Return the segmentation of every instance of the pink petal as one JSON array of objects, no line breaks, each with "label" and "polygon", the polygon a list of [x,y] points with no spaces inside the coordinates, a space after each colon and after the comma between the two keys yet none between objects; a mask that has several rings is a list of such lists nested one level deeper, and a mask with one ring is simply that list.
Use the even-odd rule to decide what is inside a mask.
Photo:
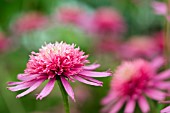
[{"label": "pink petal", "polygon": [[20,94],[15,97],[18,98],[19,98],[24,96],[33,91],[38,87],[39,87],[44,80],[45,79],[40,79],[42,80],[37,80],[35,84],[34,84],[27,90]]},{"label": "pink petal", "polygon": [[164,90],[170,89],[170,82],[168,81],[160,81],[162,82],[157,82],[154,86],[157,88]]},{"label": "pink petal", "polygon": [[156,76],[155,77],[156,80],[164,80],[170,78],[170,69],[165,71],[164,71],[159,74]]},{"label": "pink petal", "polygon": [[99,65],[101,64],[90,64],[92,65],[84,66],[83,65],[83,69],[88,70],[93,70],[101,66]]},{"label": "pink petal", "polygon": [[111,109],[112,110],[108,113],[117,113],[123,105],[126,100],[125,98],[121,98]]},{"label": "pink petal", "polygon": [[165,63],[165,59],[162,57],[158,57],[154,59],[151,63],[152,67],[156,70],[157,70]]},{"label": "pink petal", "polygon": [[156,89],[150,89],[145,92],[147,96],[153,99],[160,101],[160,100],[164,100],[166,96],[167,95],[163,92]]},{"label": "pink petal", "polygon": [[39,95],[38,93],[38,97],[37,95],[36,99],[40,99],[41,100],[45,97],[50,94],[50,93],[54,87],[55,83],[55,79],[50,79],[50,80],[47,84],[43,89]]},{"label": "pink petal", "polygon": [[108,113],[114,104],[114,102],[111,102],[106,105],[101,109],[101,113]]},{"label": "pink petal", "polygon": [[16,86],[11,87],[7,88],[12,91],[17,91],[25,89],[30,87],[37,81],[30,81],[28,82],[23,82],[23,83]]},{"label": "pink petal", "polygon": [[141,96],[138,101],[139,106],[143,113],[148,113],[150,109],[149,105],[145,97]]},{"label": "pink petal", "polygon": [[102,84],[97,83],[89,81],[78,76],[74,76],[75,79],[83,83],[96,86],[102,86]]},{"label": "pink petal", "polygon": [[80,74],[91,77],[104,77],[111,76],[111,73],[107,72],[101,72],[87,71],[83,71],[78,74]]},{"label": "pink petal", "polygon": [[7,84],[11,86],[16,85],[22,84],[24,82],[8,82]]},{"label": "pink petal", "polygon": [[135,100],[132,99],[128,101],[126,105],[125,110],[124,112],[127,113],[133,113],[135,108],[136,102],[135,104]]},{"label": "pink petal", "polygon": [[60,77],[63,85],[65,89],[68,94],[73,100],[74,101],[75,101],[73,89],[72,91],[72,88],[69,83],[65,78],[61,76],[62,77]]},{"label": "pink petal", "polygon": [[85,76],[81,75],[77,75],[89,81],[97,83],[102,85],[104,83],[102,82],[97,80],[90,77]]},{"label": "pink petal", "polygon": [[109,94],[109,95],[104,98],[101,102],[103,105],[109,104],[109,103],[117,100],[118,96],[117,94],[113,93],[114,94],[110,93]]},{"label": "pink petal", "polygon": [[34,79],[39,76],[41,75],[39,74],[31,74],[33,75],[25,74],[18,74],[17,78],[20,80],[27,81]]},{"label": "pink petal", "polygon": [[170,106],[169,106],[165,108],[160,111],[160,113],[170,113]]}]

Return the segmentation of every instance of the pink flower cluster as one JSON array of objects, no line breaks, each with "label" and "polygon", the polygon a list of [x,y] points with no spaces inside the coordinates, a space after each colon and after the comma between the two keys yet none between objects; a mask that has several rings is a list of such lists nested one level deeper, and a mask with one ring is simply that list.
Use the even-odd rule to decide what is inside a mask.
[{"label": "pink flower cluster", "polygon": [[162,66],[164,62],[162,58],[158,58],[150,62],[149,62],[145,60],[139,59],[132,61],[126,61],[121,64],[117,69],[114,74],[114,76],[111,82],[111,87],[109,92],[107,96],[103,99],[102,104],[106,106],[101,110],[106,113],[117,113],[121,108],[126,103],[124,112],[127,113],[134,113],[134,110],[137,103],[143,113],[148,113],[150,110],[149,104],[145,96],[158,101],[164,100],[167,95],[166,93],[161,90],[168,90],[169,88],[170,82],[166,81],[170,76],[170,70],[167,70],[159,73],[158,71],[161,66]]},{"label": "pink flower cluster", "polygon": [[84,65],[89,62],[87,59],[88,55],[84,55],[84,52],[80,51],[80,49],[79,48],[75,48],[74,44],[70,45],[62,42],[61,43],[55,42],[57,43],[51,44],[51,43],[44,46],[40,49],[38,53],[32,52],[30,56],[30,58],[27,64],[27,68],[25,69],[24,74],[19,74],[18,76],[18,80],[19,78],[20,82],[11,82],[7,83],[12,87],[7,88],[12,91],[17,91],[25,89],[28,89],[16,97],[19,98],[31,92],[41,85],[45,80],[49,80],[47,84],[41,92],[37,95],[36,99],[41,99],[47,96],[51,92],[54,87],[55,81],[59,79],[61,79],[61,81],[66,91],[70,97],[74,100],[75,100],[74,95],[74,93],[68,81],[73,81],[77,80],[86,84],[97,86],[102,86],[102,82],[94,79],[91,77],[106,77],[112,75],[108,72],[96,72],[92,70],[96,69],[101,65],[97,64],[94,64],[87,66]]}]

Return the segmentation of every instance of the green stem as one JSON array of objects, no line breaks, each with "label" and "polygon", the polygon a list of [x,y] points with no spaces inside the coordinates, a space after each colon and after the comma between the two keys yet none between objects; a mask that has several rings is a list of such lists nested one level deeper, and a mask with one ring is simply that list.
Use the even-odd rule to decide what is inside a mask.
[{"label": "green stem", "polygon": [[65,111],[66,113],[70,113],[69,105],[68,98],[68,94],[67,94],[63,85],[59,76],[57,74],[57,82],[59,86],[61,92],[64,102]]},{"label": "green stem", "polygon": [[[165,33],[164,40],[165,46],[164,50],[165,54],[165,57],[167,61],[167,68],[169,68],[170,60],[170,55],[169,51],[170,53],[169,49],[170,49],[169,45],[170,39],[169,41],[170,35],[170,24],[166,18],[166,24]],[[168,0],[167,0],[167,4],[168,8],[167,7],[168,11],[168,14],[166,15],[169,15],[170,6],[169,8],[170,1]]]}]

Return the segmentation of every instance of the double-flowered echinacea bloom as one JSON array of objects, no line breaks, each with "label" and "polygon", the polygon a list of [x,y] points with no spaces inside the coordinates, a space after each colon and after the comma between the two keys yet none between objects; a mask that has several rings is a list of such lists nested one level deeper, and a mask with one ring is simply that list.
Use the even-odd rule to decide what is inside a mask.
[{"label": "double-flowered echinacea bloom", "polygon": [[111,88],[107,96],[102,100],[102,104],[105,106],[102,110],[102,112],[109,113],[116,113],[125,105],[124,113],[133,113],[135,109],[136,104],[138,104],[140,109],[141,109],[142,113],[149,113],[150,109],[149,104],[147,101],[146,97],[154,100],[159,101],[164,100],[167,95],[164,91],[168,89],[170,82],[168,81],[164,81],[169,78],[170,74],[170,70],[168,70],[158,73],[158,69],[163,65],[164,61],[162,58],[157,58],[150,62],[142,59],[138,59],[133,61],[126,61],[121,64],[117,69],[114,74],[113,78],[111,82]]},{"label": "double-flowered echinacea bloom", "polygon": [[38,53],[32,52],[30,56],[30,58],[27,64],[27,68],[25,69],[24,74],[19,74],[18,76],[18,80],[19,78],[20,82],[9,82],[8,85],[10,85],[9,90],[13,91],[17,91],[27,89],[27,90],[18,95],[17,94],[17,98],[23,97],[37,88],[46,80],[48,80],[48,82],[41,92],[37,95],[36,99],[40,99],[40,100],[45,97],[51,92],[54,87],[56,80],[61,80],[62,83],[65,89],[65,90],[72,99],[75,100],[74,95],[74,93],[69,83],[69,81],[73,81],[77,80],[84,83],[91,85],[98,86],[102,86],[102,82],[92,78],[93,77],[106,77],[112,75],[108,72],[96,72],[92,70],[96,69],[101,65],[97,64],[93,64],[86,66],[84,65],[89,62],[87,59],[88,55],[84,55],[84,52],[79,49],[80,48],[75,48],[74,44],[70,45],[62,42],[60,43],[57,42],[53,44],[47,44],[40,49]]}]

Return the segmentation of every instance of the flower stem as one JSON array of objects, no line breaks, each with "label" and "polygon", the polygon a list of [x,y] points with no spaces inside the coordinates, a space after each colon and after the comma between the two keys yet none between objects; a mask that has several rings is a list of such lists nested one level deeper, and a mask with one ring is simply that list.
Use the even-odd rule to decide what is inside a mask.
[{"label": "flower stem", "polygon": [[65,111],[66,113],[70,113],[69,104],[68,98],[68,94],[67,94],[63,85],[59,76],[57,74],[57,82],[59,86],[61,92],[64,102]]},{"label": "flower stem", "polygon": [[[165,53],[165,57],[167,61],[167,66],[169,69],[170,59],[170,52],[169,54],[170,50],[169,52],[170,46],[169,45],[170,39],[169,41],[170,35],[170,24],[166,18],[166,24],[165,33],[164,40],[165,46],[164,51]],[[170,5],[170,0],[167,0],[167,4],[168,14],[166,15],[169,15],[170,11],[169,13],[170,8],[169,3]]]}]

